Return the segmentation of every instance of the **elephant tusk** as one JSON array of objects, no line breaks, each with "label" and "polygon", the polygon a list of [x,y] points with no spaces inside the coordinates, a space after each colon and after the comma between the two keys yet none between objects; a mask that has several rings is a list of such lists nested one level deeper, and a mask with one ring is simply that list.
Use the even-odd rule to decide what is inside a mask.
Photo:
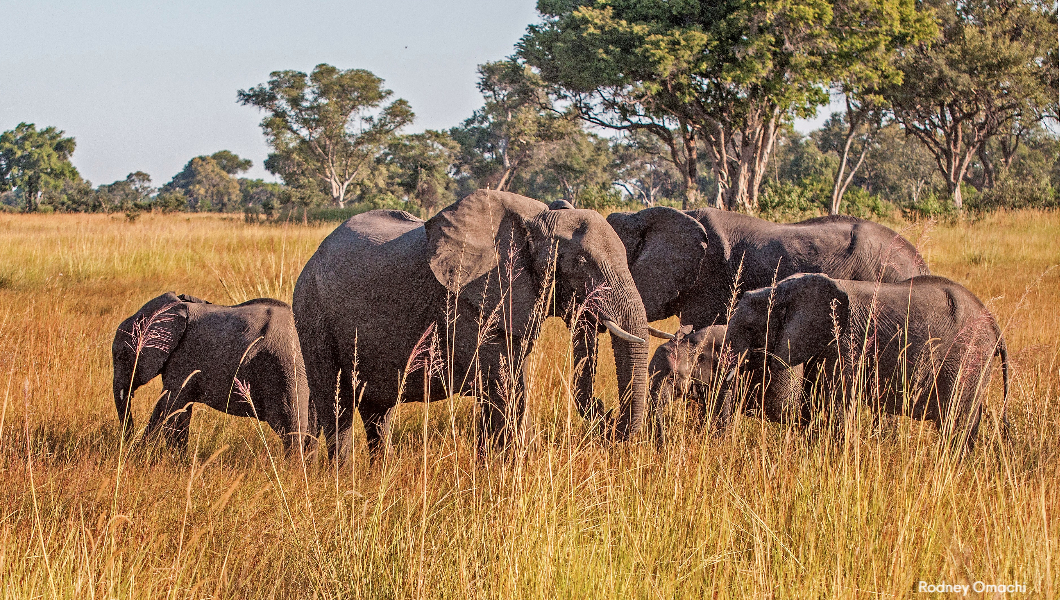
[{"label": "elephant tusk", "polygon": [[651,335],[658,338],[670,340],[675,340],[677,335],[668,333],[652,327],[648,325],[648,330]]},{"label": "elephant tusk", "polygon": [[732,368],[725,377],[725,382],[729,382],[730,381],[735,377],[737,370],[737,368]]},{"label": "elephant tusk", "polygon": [[614,335],[628,342],[635,343],[646,343],[646,340],[632,335],[627,332],[620,327],[615,322],[608,319],[602,319],[602,322],[607,329]]}]

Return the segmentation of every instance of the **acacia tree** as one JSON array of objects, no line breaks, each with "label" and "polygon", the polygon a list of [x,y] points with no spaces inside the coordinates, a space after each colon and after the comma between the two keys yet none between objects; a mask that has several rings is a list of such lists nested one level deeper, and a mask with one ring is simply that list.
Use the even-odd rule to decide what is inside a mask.
[{"label": "acacia tree", "polygon": [[[723,3],[691,2],[677,3],[664,0],[576,0],[538,3],[545,23],[531,26],[519,44],[518,55],[558,89],[560,98],[571,103],[583,118],[598,125],[621,130],[643,130],[655,135],[670,149],[669,158],[682,174],[686,207],[698,203],[698,144],[706,146],[717,188],[715,206],[753,210],[781,122],[792,117],[811,115],[828,100],[827,87],[879,46],[879,38],[903,33],[915,11],[913,0],[735,0]],[[884,12],[892,21],[866,17],[876,12]]]},{"label": "acacia tree", "polygon": [[1056,13],[1051,4],[1041,0],[936,0],[931,3],[937,14],[940,35],[929,43],[922,43],[897,63],[904,74],[900,84],[885,87],[882,92],[892,107],[894,118],[912,135],[921,141],[933,155],[956,208],[963,208],[961,185],[973,160],[988,141],[1000,132],[1013,131],[1013,125],[1035,119],[1035,115],[1054,113],[1057,102],[1057,67]]},{"label": "acacia tree", "polygon": [[38,210],[41,195],[46,190],[59,188],[65,180],[79,179],[79,173],[69,160],[77,144],[73,137],[63,137],[64,132],[53,127],[37,130],[35,125],[22,122],[14,129],[0,134],[0,192],[19,191],[25,200],[26,210],[32,212]]},{"label": "acacia tree", "polygon": [[260,126],[274,150],[265,166],[293,187],[314,181],[325,188],[335,204],[344,208],[349,188],[368,176],[392,134],[413,121],[414,115],[406,100],[400,99],[382,106],[393,93],[383,87],[383,80],[368,71],[360,69],[343,70],[321,63],[309,74],[291,70],[273,72],[266,84],[237,92],[240,104],[255,106],[267,113]]}]

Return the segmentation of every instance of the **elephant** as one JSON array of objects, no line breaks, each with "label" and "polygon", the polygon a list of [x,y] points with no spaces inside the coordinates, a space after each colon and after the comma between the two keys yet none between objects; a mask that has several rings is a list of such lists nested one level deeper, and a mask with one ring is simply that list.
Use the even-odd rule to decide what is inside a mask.
[{"label": "elephant", "polygon": [[623,440],[638,432],[646,405],[648,347],[645,311],[627,264],[624,245],[603,217],[593,210],[553,209],[536,200],[507,192],[478,190],[452,204],[425,222],[403,211],[376,210],[351,217],[323,241],[301,272],[294,289],[294,314],[306,363],[312,407],[331,456],[344,461],[351,451],[352,410],[356,407],[362,419],[371,457],[385,450],[393,407],[399,402],[439,400],[464,391],[478,398],[478,452],[518,445],[526,393],[524,363],[547,315],[566,315],[578,339],[596,339],[598,326],[611,329],[620,393],[618,414],[604,414],[601,407],[579,408],[606,423],[614,439]]},{"label": "elephant", "polygon": [[[727,312],[744,291],[766,287],[794,273],[818,272],[842,279],[894,282],[929,273],[925,261],[916,248],[895,231],[870,221],[846,216],[825,216],[791,224],[779,224],[734,212],[710,208],[682,211],[667,207],[654,207],[632,213],[614,212],[606,218],[627,248],[627,262],[642,298],[649,322],[679,315],[682,324],[698,329],[727,322]],[[591,407],[599,404],[593,398],[593,369],[587,369],[573,382],[578,406]],[[595,365],[596,344],[590,339],[576,349],[574,360]],[[671,338],[669,334],[650,328],[653,336]]]},{"label": "elephant", "polygon": [[309,390],[292,311],[286,303],[266,297],[231,306],[215,305],[189,295],[168,292],[149,301],[135,314],[124,320],[117,329],[112,346],[113,366],[113,393],[124,436],[134,430],[130,406],[135,391],[158,375],[162,375],[163,393],[153,409],[143,437],[148,440],[160,432],[170,447],[183,451],[187,449],[193,402],[199,402],[234,416],[255,417],[269,425],[281,438],[287,453],[304,448],[309,420]]},{"label": "elephant", "polygon": [[[708,401],[720,393],[725,354],[724,347],[727,325],[714,325],[696,330],[685,324],[674,334],[674,338],[658,347],[649,364],[649,415],[654,415],[655,439],[658,446],[665,446],[667,439],[666,407],[675,398],[686,398],[695,402],[696,421],[703,424],[710,415]],[[800,405],[801,385],[801,366],[789,370],[767,375],[758,368],[750,379],[760,393],[753,394],[757,401],[744,407],[749,412],[756,412],[772,422],[790,422],[796,415],[796,410]]]},{"label": "elephant", "polygon": [[989,383],[993,357],[1001,357],[1005,407],[1009,388],[1009,364],[1005,342],[996,319],[975,295],[959,284],[939,276],[919,276],[897,283],[838,280],[822,274],[796,274],[772,286],[744,294],[730,318],[725,341],[735,359],[735,367],[727,372],[722,394],[723,406],[718,424],[723,431],[729,422],[735,403],[733,391],[736,372],[745,365],[759,363],[772,373],[786,371],[795,364],[804,366],[802,422],[809,422],[820,408],[838,435],[842,435],[841,419],[859,398],[867,404],[873,414],[900,414],[934,422],[953,444],[962,443],[961,456],[973,449],[983,409],[980,396]]}]

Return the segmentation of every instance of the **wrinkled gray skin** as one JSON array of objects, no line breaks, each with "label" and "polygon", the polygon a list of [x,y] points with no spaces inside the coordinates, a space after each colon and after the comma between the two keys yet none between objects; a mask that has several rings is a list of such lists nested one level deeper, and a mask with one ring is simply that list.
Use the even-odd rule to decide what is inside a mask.
[{"label": "wrinkled gray skin", "polygon": [[[953,442],[963,442],[962,454],[973,449],[982,411],[980,395],[987,387],[994,355],[1001,356],[1007,405],[1008,367],[1006,347],[996,320],[975,296],[959,284],[938,276],[919,276],[897,284],[839,280],[818,274],[803,274],[787,278],[774,287],[749,292],[740,301],[729,322],[726,340],[734,357],[741,357],[740,367],[762,362],[771,373],[786,372],[789,366],[804,365],[804,399],[815,399],[816,407],[807,401],[803,407],[803,421],[811,419],[820,409],[835,427],[841,427],[842,415],[858,397],[876,414],[887,413],[934,421]],[[725,428],[734,405],[731,383],[737,379],[727,375],[719,424]]]},{"label": "wrinkled gray skin", "polygon": [[[693,331],[689,324],[676,331],[675,338],[658,347],[649,364],[650,391],[649,396],[649,415],[654,415],[654,432],[656,443],[663,447],[667,441],[667,426],[666,407],[676,398],[695,402],[696,421],[702,425],[709,415],[708,400],[716,397],[720,390],[725,363],[723,351],[727,325],[715,325]],[[744,404],[744,410],[750,414],[757,414],[773,422],[790,422],[797,418],[800,404],[802,366],[774,373],[764,372],[760,365],[749,364],[752,401]]]},{"label": "wrinkled gray skin", "polygon": [[[795,273],[820,272],[841,279],[894,282],[929,273],[924,260],[915,247],[893,230],[873,222],[846,216],[828,216],[790,224],[779,224],[734,212],[714,209],[681,211],[666,207],[653,207],[633,213],[614,213],[606,217],[626,246],[628,266],[641,295],[649,322],[680,315],[681,323],[699,329],[724,322],[733,294],[764,287]],[[593,389],[592,370],[587,370],[574,384],[579,406],[592,406]],[[575,350],[574,360],[591,357],[587,364],[593,365],[596,353],[595,340],[588,340]],[[766,411],[777,419],[786,408],[774,406]],[[772,382],[768,385],[786,387],[788,382]]]},{"label": "wrinkled gray skin", "polygon": [[[480,190],[445,208],[426,223],[402,211],[377,210],[352,217],[326,238],[304,268],[294,290],[294,310],[308,373],[312,405],[333,457],[347,458],[350,448],[355,375],[358,382],[356,407],[364,421],[370,452],[377,455],[388,434],[390,410],[399,402],[443,399],[465,390],[479,399],[479,450],[517,444],[524,412],[525,378],[523,363],[547,314],[559,314],[594,291],[594,298],[575,330],[592,332],[578,337],[596,339],[597,317],[611,319],[627,332],[643,340],[648,336],[644,308],[626,264],[625,248],[600,214],[590,210],[551,210],[539,201],[509,193]],[[609,423],[616,438],[623,439],[639,430],[646,404],[648,344],[615,339],[613,344],[622,402],[616,418]],[[402,375],[425,331],[437,334],[440,369],[425,384],[423,368],[412,369],[402,387]],[[537,304],[548,289],[551,257],[555,256],[555,293],[550,305]],[[600,415],[599,407],[581,407],[583,414]],[[480,336],[480,322],[488,321],[487,334]]]},{"label": "wrinkled gray skin", "polygon": [[686,398],[696,403],[696,418],[701,421],[707,414],[706,401],[718,388],[726,325],[716,325],[693,331],[690,326],[685,325],[675,333],[675,338],[658,347],[649,364],[650,389],[649,394],[649,414],[654,415],[654,434],[657,445],[666,445],[668,427],[666,409],[674,398]]},{"label": "wrinkled gray skin", "polygon": [[[281,438],[288,451],[302,448],[309,418],[309,392],[291,308],[283,302],[265,298],[252,300],[235,306],[215,305],[190,296],[169,292],[151,300],[119,326],[112,345],[113,366],[113,391],[119,419],[126,435],[134,429],[129,404],[136,390],[158,375],[162,375],[163,393],[153,410],[144,434],[145,440],[161,432],[166,442],[178,450],[186,450],[194,401],[235,416],[255,417],[268,424]],[[235,377],[248,386],[252,406],[234,384]]]}]

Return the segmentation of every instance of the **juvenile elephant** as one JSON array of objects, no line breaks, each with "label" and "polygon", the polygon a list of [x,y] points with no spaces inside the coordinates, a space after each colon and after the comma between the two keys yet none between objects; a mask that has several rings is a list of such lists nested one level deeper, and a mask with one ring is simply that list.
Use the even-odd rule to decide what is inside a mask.
[{"label": "juvenile elephant", "polygon": [[[799,364],[805,368],[804,398],[817,398],[835,426],[853,401],[863,400],[874,413],[904,414],[915,418],[934,421],[953,442],[964,442],[962,453],[973,449],[982,411],[980,396],[989,382],[993,356],[1001,356],[1006,405],[1009,370],[1006,347],[997,322],[980,300],[958,283],[938,276],[919,276],[898,284],[840,280],[819,274],[797,274],[771,287],[744,294],[728,324],[726,342],[741,366],[760,362],[773,374]],[[720,424],[725,427],[735,401],[731,390],[736,370],[727,373]],[[807,401],[805,411],[815,408]]]},{"label": "juvenile elephant", "polygon": [[193,297],[169,292],[151,300],[118,327],[112,346],[113,364],[113,391],[118,415],[126,435],[134,429],[129,404],[136,390],[158,375],[162,376],[163,394],[154,408],[144,434],[145,439],[161,432],[166,441],[175,448],[186,450],[193,403],[198,402],[235,416],[255,417],[268,424],[281,438],[288,451],[302,447],[307,429],[309,391],[291,308],[283,302],[265,298],[252,300],[235,306],[215,305]]},{"label": "juvenile elephant", "polygon": [[[355,381],[359,383],[356,408],[364,421],[370,452],[377,453],[386,438],[391,410],[398,402],[437,400],[467,390],[477,397],[479,409],[479,449],[516,443],[523,417],[526,388],[524,362],[548,314],[581,314],[583,323],[573,323],[576,332],[589,329],[594,342],[598,324],[611,330],[622,405],[609,425],[617,438],[625,438],[639,430],[646,402],[648,349],[645,311],[627,265],[624,245],[602,216],[592,210],[552,209],[536,200],[505,192],[479,190],[447,207],[426,222],[401,211],[377,210],[352,217],[327,237],[303,269],[294,291],[294,313],[306,362],[313,409],[332,454],[344,459],[350,450]],[[601,415],[599,407],[580,407],[583,414]],[[583,313],[565,312],[569,306],[585,304]]]},{"label": "juvenile elephant", "polygon": [[[658,347],[649,364],[649,374],[651,383],[649,413],[655,415],[655,440],[660,446],[665,445],[667,437],[666,407],[675,399],[686,399],[696,403],[697,421],[702,424],[709,414],[708,401],[719,395],[725,363],[724,347],[727,325],[714,325],[693,331],[691,326],[685,325],[678,330],[673,339]],[[759,414],[773,422],[788,422],[798,417],[801,389],[801,367],[769,374],[755,365],[748,365],[755,373],[750,377],[753,401],[744,406],[747,411]]]},{"label": "juvenile elephant", "polygon": [[[839,279],[894,282],[929,273],[925,261],[914,246],[893,230],[870,221],[844,216],[827,216],[790,224],[779,224],[738,213],[710,208],[684,212],[667,207],[654,207],[631,213],[611,213],[607,218],[627,249],[627,262],[642,299],[649,322],[679,315],[682,324],[698,329],[726,322],[729,305],[745,291],[765,287],[795,273],[823,273]],[[579,406],[593,406],[593,370],[588,369],[573,383]],[[574,361],[585,360],[591,366],[596,362],[595,340],[588,340],[575,350]],[[654,335],[669,337],[652,329]]]}]

